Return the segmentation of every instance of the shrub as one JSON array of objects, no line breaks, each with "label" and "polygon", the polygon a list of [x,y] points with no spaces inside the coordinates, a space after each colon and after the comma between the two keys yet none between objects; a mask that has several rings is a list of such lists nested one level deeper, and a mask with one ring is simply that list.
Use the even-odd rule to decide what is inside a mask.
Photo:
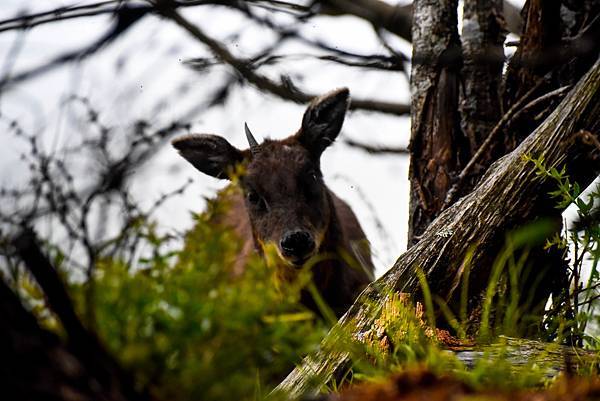
[{"label": "shrub", "polygon": [[[121,260],[104,259],[96,266],[95,289],[96,330],[111,352],[128,368],[136,374],[136,383],[141,388],[148,388],[161,399],[176,400],[191,400],[258,399],[271,390],[304,355],[315,349],[324,334],[325,326],[314,314],[298,304],[301,286],[311,278],[305,271],[294,285],[278,286],[272,273],[258,257],[251,259],[242,277],[232,277],[228,268],[238,252],[240,242],[233,234],[210,223],[207,215],[196,216],[196,227],[187,234],[183,251],[161,251],[165,239],[152,234],[146,237],[152,245],[152,257],[140,260],[138,266],[129,266]],[[79,306],[83,304],[85,284],[73,284],[72,289]]]}]

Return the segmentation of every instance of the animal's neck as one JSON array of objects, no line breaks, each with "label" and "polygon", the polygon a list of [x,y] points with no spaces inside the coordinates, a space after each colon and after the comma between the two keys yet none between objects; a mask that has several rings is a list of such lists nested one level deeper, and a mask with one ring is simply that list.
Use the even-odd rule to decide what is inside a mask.
[{"label": "animal's neck", "polygon": [[[347,290],[345,289],[347,285],[344,272],[345,267],[344,262],[341,258],[340,249],[343,248],[343,232],[336,211],[331,194],[328,193],[328,201],[330,209],[329,218],[324,239],[319,249],[319,253],[324,259],[316,264],[312,267],[313,281],[326,304],[327,304],[338,318],[342,315],[351,301],[347,296]],[[301,302],[320,315],[322,312],[317,305],[312,295],[307,291],[303,291],[301,295]]]},{"label": "animal's neck", "polygon": [[326,222],[326,229],[323,241],[319,250],[320,253],[337,253],[338,249],[343,241],[343,235],[340,223],[336,211],[334,201],[330,192],[328,190],[327,195],[327,199],[329,210],[329,221]]},{"label": "animal's neck", "polygon": [[336,211],[333,199],[330,193],[327,194],[328,202],[328,206],[330,209],[329,216],[329,220],[326,224],[326,229],[324,238],[319,249],[319,253],[324,259],[313,267],[313,280],[321,292],[325,291],[334,284],[333,277],[340,277],[340,271],[343,267],[343,262],[339,253],[341,247],[343,247],[343,234],[339,220]]}]

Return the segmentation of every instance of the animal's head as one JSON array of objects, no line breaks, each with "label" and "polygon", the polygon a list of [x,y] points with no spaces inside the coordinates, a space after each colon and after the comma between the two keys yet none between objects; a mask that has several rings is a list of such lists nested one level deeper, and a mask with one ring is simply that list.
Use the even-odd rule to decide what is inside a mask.
[{"label": "animal's head", "polygon": [[230,179],[236,165],[243,164],[243,173],[239,179],[245,198],[246,206],[256,241],[262,246],[268,243],[274,243],[281,258],[288,264],[300,266],[320,248],[330,220],[331,206],[320,168],[320,157],[324,150],[334,142],[341,129],[349,103],[349,90],[344,88],[315,99],[308,107],[304,114],[300,130],[295,134],[283,140],[266,140],[259,145],[246,125],[246,135],[251,148],[244,150],[237,149],[222,137],[211,135],[191,135],[175,139],[172,144],[186,160],[203,173],[222,179]]}]

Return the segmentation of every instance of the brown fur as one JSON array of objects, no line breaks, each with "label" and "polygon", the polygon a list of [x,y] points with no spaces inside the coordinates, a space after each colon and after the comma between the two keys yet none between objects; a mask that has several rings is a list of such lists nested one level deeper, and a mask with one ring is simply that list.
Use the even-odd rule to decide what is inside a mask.
[{"label": "brown fur", "polygon": [[[365,235],[354,213],[348,204],[328,190],[332,218],[328,225],[330,227],[325,236],[318,253],[336,254],[333,258],[316,263],[312,269],[314,283],[326,302],[339,317],[344,313],[364,287],[373,279],[373,268],[369,245]],[[237,276],[243,273],[248,257],[255,252],[260,252],[260,247],[255,242],[242,191],[237,188],[228,188],[219,195],[219,201],[226,203],[229,207],[224,215],[218,216],[214,220],[216,224],[221,224],[233,230],[243,242],[240,253],[233,267],[233,274]],[[302,293],[302,302],[308,307],[316,311],[316,305],[310,294]],[[282,263],[277,268],[290,273],[284,276],[293,277],[295,268]],[[343,257],[338,254],[340,250],[351,256],[352,266],[345,262]]]},{"label": "brown fur", "polygon": [[[320,169],[320,158],[323,151],[334,142],[341,128],[349,102],[348,89],[341,89],[314,100],[305,112],[300,130],[294,135],[282,140],[265,140],[260,146],[246,127],[250,149],[242,151],[235,148],[221,137],[210,135],[193,135],[177,139],[172,143],[186,159],[202,172],[218,178],[237,178],[234,191],[223,191],[221,200],[230,204],[229,212],[215,220],[234,229],[243,242],[242,250],[233,270],[235,274],[241,274],[248,256],[255,251],[262,253],[265,244],[274,244],[279,256],[278,275],[286,280],[292,280],[299,268],[312,263],[313,279],[323,298],[338,316],[344,313],[358,294],[372,278],[373,269],[366,237],[350,207],[329,190],[324,183]],[[312,309],[317,309],[313,298],[303,293],[302,302]]]}]

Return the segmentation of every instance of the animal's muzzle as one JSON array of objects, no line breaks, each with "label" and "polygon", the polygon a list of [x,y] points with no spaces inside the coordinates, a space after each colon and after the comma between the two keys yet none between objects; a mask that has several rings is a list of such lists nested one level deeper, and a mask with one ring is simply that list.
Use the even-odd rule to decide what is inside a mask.
[{"label": "animal's muzzle", "polygon": [[283,255],[290,260],[293,264],[300,265],[302,264],[311,256],[315,249],[315,243],[313,237],[309,232],[302,230],[292,230],[294,231],[289,231],[284,234],[280,242],[280,246]]}]

